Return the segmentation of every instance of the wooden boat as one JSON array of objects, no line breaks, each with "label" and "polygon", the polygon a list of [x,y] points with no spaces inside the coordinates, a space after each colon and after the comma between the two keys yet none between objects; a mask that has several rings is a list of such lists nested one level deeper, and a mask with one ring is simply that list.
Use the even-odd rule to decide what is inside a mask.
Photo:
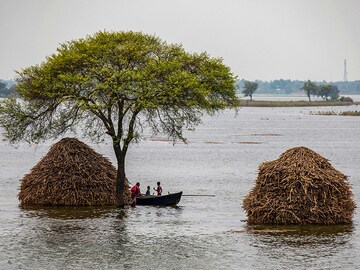
[{"label": "wooden boat", "polygon": [[180,192],[171,194],[156,196],[153,195],[147,196],[136,197],[136,205],[145,205],[164,206],[172,206],[177,205],[180,201],[182,195],[182,191]]}]

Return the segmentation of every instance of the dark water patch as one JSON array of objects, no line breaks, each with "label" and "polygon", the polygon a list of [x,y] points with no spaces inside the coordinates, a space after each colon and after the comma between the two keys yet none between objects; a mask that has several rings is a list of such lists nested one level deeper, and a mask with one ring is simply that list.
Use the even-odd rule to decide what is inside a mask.
[{"label": "dark water patch", "polygon": [[122,217],[126,215],[124,211],[120,209],[113,207],[58,207],[30,206],[21,206],[20,208],[23,215],[30,218],[34,217],[41,218],[50,218],[67,220],[76,219],[86,219],[103,218],[116,215]]},{"label": "dark water patch", "polygon": [[344,225],[339,225],[270,225],[246,225],[243,229],[239,230],[233,230],[230,232],[239,233],[252,233],[267,234],[267,233],[271,234],[275,233],[285,235],[328,235],[344,234],[353,233],[354,228],[353,225]]}]

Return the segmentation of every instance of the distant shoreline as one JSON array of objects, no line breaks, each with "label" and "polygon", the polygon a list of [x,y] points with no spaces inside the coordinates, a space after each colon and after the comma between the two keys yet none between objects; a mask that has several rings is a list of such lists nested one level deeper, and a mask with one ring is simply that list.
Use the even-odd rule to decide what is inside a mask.
[{"label": "distant shoreline", "polygon": [[240,107],[308,107],[329,106],[343,106],[360,105],[360,102],[350,102],[328,101],[276,101],[272,101],[266,100],[268,101],[260,100],[240,100],[239,104],[237,105]]}]

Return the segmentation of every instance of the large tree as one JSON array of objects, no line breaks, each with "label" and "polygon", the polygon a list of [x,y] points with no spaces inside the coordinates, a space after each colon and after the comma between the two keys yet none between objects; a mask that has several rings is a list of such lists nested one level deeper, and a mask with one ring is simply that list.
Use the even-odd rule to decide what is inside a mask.
[{"label": "large tree", "polygon": [[314,83],[309,80],[305,82],[301,88],[305,92],[309,99],[310,102],[311,100],[311,95],[317,95],[319,90],[318,86]]},{"label": "large tree", "polygon": [[323,84],[325,85],[320,85],[319,88],[318,95],[320,96],[327,101],[332,100],[338,100],[339,96],[339,92],[340,92],[337,86],[336,85],[328,84]]},{"label": "large tree", "polygon": [[174,140],[186,141],[183,135],[183,129],[193,129],[199,124],[204,113],[213,114],[225,108],[237,105],[235,79],[229,68],[223,64],[221,59],[212,58],[206,53],[188,53],[179,44],[168,44],[155,36],[136,32],[108,32],[104,31],[82,39],[75,40],[61,44],[56,53],[50,56],[41,64],[18,71],[17,88],[21,100],[10,98],[0,104],[0,124],[4,129],[4,136],[13,143],[23,140],[33,143],[60,136],[81,126],[84,136],[100,141],[106,133],[112,140],[118,168],[116,187],[117,206],[124,206],[125,159],[130,143],[138,141],[144,129],[150,127],[154,133],[164,133]]},{"label": "large tree", "polygon": [[257,89],[258,88],[258,84],[255,82],[248,81],[244,81],[244,87],[243,91],[242,91],[245,97],[248,96],[250,96],[250,100],[252,100],[252,97],[254,93]]}]

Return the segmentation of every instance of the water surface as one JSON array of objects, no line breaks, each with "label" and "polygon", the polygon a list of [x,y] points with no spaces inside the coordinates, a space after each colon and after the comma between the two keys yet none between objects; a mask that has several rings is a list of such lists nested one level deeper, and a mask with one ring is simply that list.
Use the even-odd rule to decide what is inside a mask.
[{"label": "water surface", "polygon": [[[178,144],[174,146],[164,138],[149,135],[147,140],[130,148],[127,163],[127,175],[131,182],[140,182],[143,192],[147,185],[154,187],[157,181],[161,181],[164,193],[182,191],[186,194],[214,194],[216,197],[183,197],[177,207],[151,207],[145,206],[121,210],[112,208],[19,208],[17,198],[19,179],[33,167],[48,150],[53,140],[33,148],[23,143],[14,149],[4,141],[0,142],[1,171],[0,178],[0,269],[229,269],[360,269],[360,220],[357,208],[352,226],[326,226],[252,227],[245,224],[246,216],[241,206],[243,198],[255,183],[260,162],[276,159],[283,152],[292,147],[305,146],[328,158],[334,167],[349,176],[357,204],[360,205],[360,168],[360,117],[310,115],[311,111],[344,110],[344,107],[274,108],[249,108],[241,108],[236,118],[231,110],[215,118],[204,117],[204,125],[198,127],[195,133],[187,133],[189,145]],[[99,145],[89,144],[97,151],[114,160],[110,142]],[[359,106],[350,106],[351,110],[360,110]],[[260,228],[268,231],[259,232]]]}]

